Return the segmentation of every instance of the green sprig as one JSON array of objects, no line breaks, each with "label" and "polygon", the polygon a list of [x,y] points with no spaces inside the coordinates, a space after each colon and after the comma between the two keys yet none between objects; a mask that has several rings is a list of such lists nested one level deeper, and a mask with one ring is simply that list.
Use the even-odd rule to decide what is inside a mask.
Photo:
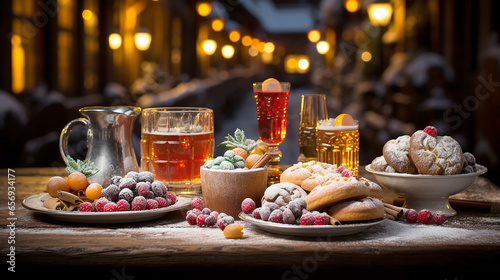
[{"label": "green sprig", "polygon": [[73,173],[75,172],[79,172],[85,175],[87,178],[92,176],[98,173],[99,169],[96,167],[94,163],[88,160],[84,160],[82,161],[78,159],[75,161],[72,157],[68,155],[66,158],[67,158],[68,164],[69,165],[65,170],[67,171],[68,175]]}]

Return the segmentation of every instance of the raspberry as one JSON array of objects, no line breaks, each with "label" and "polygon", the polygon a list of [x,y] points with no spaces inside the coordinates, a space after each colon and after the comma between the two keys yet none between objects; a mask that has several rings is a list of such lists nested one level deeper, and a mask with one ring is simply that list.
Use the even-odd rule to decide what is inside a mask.
[{"label": "raspberry", "polygon": [[314,217],[314,225],[328,225],[329,223],[329,216],[323,213],[324,214],[319,214]]},{"label": "raspberry", "polygon": [[205,219],[210,215],[201,214],[199,215],[198,216],[196,220],[197,224],[199,227],[203,227],[205,224]]},{"label": "raspberry", "polygon": [[117,207],[117,211],[129,211],[130,209],[130,205],[128,201],[124,199],[121,199],[116,203]]},{"label": "raspberry", "polygon": [[261,208],[256,208],[258,209],[255,209],[252,213],[253,218],[257,219],[261,219],[261,217],[260,212]]},{"label": "raspberry", "polygon": [[435,127],[431,126],[427,126],[423,131],[429,135],[433,137],[436,137],[437,135],[437,129]]},{"label": "raspberry", "polygon": [[218,220],[219,213],[217,211],[213,211],[209,214],[212,216],[213,216]]},{"label": "raspberry", "polygon": [[199,210],[197,209],[191,209],[193,210],[188,210],[186,214],[186,215],[190,213],[194,213],[196,216],[196,217],[201,214],[203,213]]},{"label": "raspberry", "polygon": [[267,207],[262,207],[259,212],[262,220],[264,221],[268,221],[269,218],[271,213],[271,209]]},{"label": "raspberry", "polygon": [[104,207],[104,212],[116,212],[117,210],[117,206],[114,202],[111,202],[107,203]]},{"label": "raspberry", "polygon": [[123,199],[130,203],[133,200],[134,196],[133,192],[129,189],[127,188],[123,188],[119,193],[119,199]]},{"label": "raspberry", "polygon": [[296,220],[294,215],[292,211],[290,209],[286,208],[287,209],[284,209],[282,214],[283,216],[283,223],[288,224],[296,224]]},{"label": "raspberry", "polygon": [[[222,231],[228,225],[234,223],[234,218],[231,216],[225,216],[217,221],[217,225]],[[221,213],[221,215],[223,214],[225,213]]]},{"label": "raspberry", "polygon": [[337,172],[340,173],[341,173],[347,168],[343,166],[338,166],[337,168]]},{"label": "raspberry", "polygon": [[109,204],[109,200],[104,197],[100,197],[102,198],[99,198],[95,204],[95,209],[96,207],[97,212],[104,212],[104,207],[108,202]]},{"label": "raspberry", "polygon": [[241,206],[241,208],[244,213],[246,214],[250,214],[256,209],[256,205],[254,201],[250,198],[246,198],[242,201]]},{"label": "raspberry", "polygon": [[306,213],[301,216],[300,221],[301,225],[314,225],[315,217],[310,213]]},{"label": "raspberry", "polygon": [[81,204],[80,203],[79,210],[79,211],[84,212],[91,212],[93,211],[93,207],[91,203],[89,202],[85,202]]},{"label": "raspberry", "polygon": [[446,220],[447,218],[445,214],[441,211],[436,211],[433,216],[433,220],[435,224],[439,225],[443,224]]},{"label": "raspberry", "polygon": [[137,196],[132,200],[131,207],[132,205],[132,210],[135,211],[145,210],[146,208],[146,198],[142,196]]},{"label": "raspberry", "polygon": [[148,210],[157,209],[158,207],[158,202],[154,199],[147,199],[146,203],[146,207]]},{"label": "raspberry", "polygon": [[205,207],[202,211],[202,214],[210,215],[210,214],[212,211],[208,208]]},{"label": "raspberry", "polygon": [[418,216],[417,212],[413,209],[408,209],[405,213],[405,217],[408,223],[416,223],[417,221],[417,216]]},{"label": "raspberry", "polygon": [[215,225],[216,225],[217,221],[216,217],[212,215],[207,215],[209,216],[205,218],[204,225],[207,227],[211,227]]},{"label": "raspberry", "polygon": [[163,183],[160,181],[156,181],[151,184],[151,189],[156,197],[162,197],[166,195],[167,193],[167,188],[164,183]]},{"label": "raspberry", "polygon": [[191,207],[195,209],[199,209],[200,211],[203,210],[204,206],[203,200],[200,198],[194,198],[191,203]]},{"label": "raspberry", "polygon": [[131,178],[130,178],[124,177],[126,178],[122,178],[119,182],[119,185],[118,185],[120,189],[122,189],[127,188],[131,190],[135,190],[136,186],[136,181]]},{"label": "raspberry", "polygon": [[153,195],[150,190],[150,186],[149,184],[144,182],[139,182],[141,183],[137,183],[136,188],[137,192],[139,196],[144,196],[142,197],[148,198]]},{"label": "raspberry", "polygon": [[341,172],[341,176],[344,177],[350,177],[354,176],[354,173],[348,169],[346,168]]},{"label": "raspberry", "polygon": [[162,197],[155,197],[157,198],[153,198],[157,201],[158,205],[158,208],[163,208],[168,206],[167,199],[166,199]]},{"label": "raspberry", "polygon": [[131,178],[135,181],[138,182],[138,172],[133,171],[129,171],[126,175],[125,177],[127,178]]},{"label": "raspberry", "polygon": [[119,197],[120,188],[117,186],[112,184],[110,185],[101,191],[102,196],[106,197],[109,201],[116,202],[118,201]]},{"label": "raspberry", "polygon": [[137,181],[140,182],[148,182],[153,183],[154,179],[154,176],[152,172],[147,171],[143,171],[138,173]]},{"label": "raspberry", "polygon": [[283,212],[279,209],[277,209],[273,211],[269,217],[268,221],[276,223],[283,223]]},{"label": "raspberry", "polygon": [[217,216],[217,220],[219,220],[223,218],[229,216],[225,213],[221,213]]},{"label": "raspberry", "polygon": [[421,223],[426,223],[430,222],[432,218],[432,214],[429,210],[425,209],[423,209],[418,212],[417,220]]},{"label": "raspberry", "polygon": [[193,212],[189,212],[189,210],[186,216],[186,221],[191,225],[196,225],[197,223],[197,219],[198,215]]},{"label": "raspberry", "polygon": [[177,198],[175,193],[167,193],[166,196],[170,201],[171,203],[168,205],[172,205],[176,203]]}]

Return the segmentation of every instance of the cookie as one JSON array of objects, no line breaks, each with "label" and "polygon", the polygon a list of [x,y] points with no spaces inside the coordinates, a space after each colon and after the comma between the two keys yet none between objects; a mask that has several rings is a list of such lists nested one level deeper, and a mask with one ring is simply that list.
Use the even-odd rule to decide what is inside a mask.
[{"label": "cookie", "polygon": [[464,156],[460,144],[450,136],[440,136],[434,137],[421,130],[419,130],[412,135],[410,141],[410,152],[411,158],[418,170],[419,174],[436,175],[451,175],[461,173],[464,163]]},{"label": "cookie", "polygon": [[376,171],[392,173],[396,173],[396,170],[386,162],[384,156],[379,156],[372,161],[370,165],[370,168]]},{"label": "cookie", "polygon": [[304,198],[308,195],[302,188],[292,183],[285,182],[281,183],[274,184],[270,186],[265,190],[264,195],[261,201],[273,202],[280,206],[286,206],[288,203],[297,198]]},{"label": "cookie", "polygon": [[334,178],[330,179],[313,189],[305,199],[307,203],[307,210],[311,211],[320,209],[324,207],[327,207],[344,200],[362,198],[368,196],[370,192],[369,186],[359,180],[355,177],[342,177],[338,178]]},{"label": "cookie", "polygon": [[342,222],[351,221],[360,221],[376,219],[383,218],[384,214],[384,208],[383,204],[379,199],[368,197],[358,201],[347,201],[339,203],[334,205],[329,209],[328,214],[334,218]]},{"label": "cookie", "polygon": [[395,139],[390,140],[384,145],[383,150],[383,155],[386,162],[398,172],[402,173],[417,174],[418,171],[410,155],[410,136],[405,135],[399,137]]}]

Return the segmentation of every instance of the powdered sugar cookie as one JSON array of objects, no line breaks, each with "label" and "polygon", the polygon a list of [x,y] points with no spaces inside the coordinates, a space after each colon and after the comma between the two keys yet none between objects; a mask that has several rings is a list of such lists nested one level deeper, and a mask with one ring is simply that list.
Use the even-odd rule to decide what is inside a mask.
[{"label": "powdered sugar cookie", "polygon": [[369,187],[365,183],[360,181],[355,177],[342,177],[338,178],[334,178],[330,179],[313,189],[305,199],[307,203],[307,210],[311,211],[320,209],[324,207],[330,206],[340,201],[348,199],[355,199],[368,196],[370,192]]},{"label": "powdered sugar cookie", "polygon": [[451,137],[447,136],[440,136],[434,137],[423,131],[419,130],[412,135],[410,142],[410,151],[411,157],[418,170],[419,174],[438,175],[451,175],[461,173],[464,163],[463,153],[459,143]]},{"label": "powdered sugar cookie", "polygon": [[323,171],[325,174],[327,169],[332,168],[333,165],[320,162],[312,161],[303,163],[299,162],[286,169],[282,174],[280,178],[280,182],[288,182],[300,186],[304,180],[310,177],[314,172]]},{"label": "powdered sugar cookie", "polygon": [[383,156],[387,163],[397,171],[402,173],[417,174],[418,171],[410,156],[410,136],[405,135],[389,141],[384,145],[383,150]]},{"label": "powdered sugar cookie", "polygon": [[334,205],[329,209],[328,214],[334,218],[340,221],[359,221],[370,220],[374,219],[383,218],[384,214],[384,208],[383,204],[379,199],[367,197],[359,201],[348,201],[339,203]]},{"label": "powdered sugar cookie", "polygon": [[394,173],[397,171],[387,163],[384,157],[385,156],[379,156],[372,161],[370,165],[371,169],[382,172]]}]

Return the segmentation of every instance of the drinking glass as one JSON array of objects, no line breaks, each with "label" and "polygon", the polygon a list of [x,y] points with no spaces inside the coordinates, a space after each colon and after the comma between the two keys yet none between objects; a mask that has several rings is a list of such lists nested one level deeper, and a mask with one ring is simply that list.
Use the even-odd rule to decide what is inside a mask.
[{"label": "drinking glass", "polygon": [[267,92],[263,91],[262,82],[257,82],[253,83],[253,87],[256,103],[258,118],[258,123],[259,137],[264,143],[268,145],[268,153],[271,157],[271,162],[277,164],[279,161],[282,154],[278,147],[286,137],[287,117],[287,109],[290,86],[290,82],[281,82],[281,92]]},{"label": "drinking glass", "polygon": [[344,126],[334,126],[334,118],[318,122],[316,135],[317,139],[318,161],[332,164],[341,165],[349,169],[357,175],[358,175],[359,161],[359,140],[358,121],[354,121],[354,125]]},{"label": "drinking glass", "polygon": [[318,155],[316,147],[316,128],[318,120],[324,120],[328,118],[327,111],[326,96],[323,94],[309,94],[307,95],[302,95],[301,102],[301,106],[299,130],[299,147],[300,155],[298,161],[304,162],[313,160],[318,161]]},{"label": "drinking glass", "polygon": [[161,181],[168,185],[168,188],[178,194],[201,195],[200,167],[208,160],[213,158],[214,146],[214,131],[213,110],[205,108],[179,107],[166,107],[164,108],[152,108],[143,110],[142,119],[141,148],[141,168],[146,171],[151,171],[157,180]]}]

